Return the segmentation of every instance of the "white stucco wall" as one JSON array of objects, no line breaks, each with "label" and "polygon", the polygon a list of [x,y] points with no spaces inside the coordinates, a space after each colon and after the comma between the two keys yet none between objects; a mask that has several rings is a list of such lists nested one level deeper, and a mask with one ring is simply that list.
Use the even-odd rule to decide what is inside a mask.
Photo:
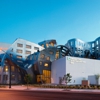
[{"label": "white stucco wall", "polygon": [[66,65],[65,67],[66,63],[66,59],[64,58],[59,59],[54,61],[53,62],[51,66],[51,83],[55,83],[55,84],[59,83],[59,77],[63,77],[66,72]]},{"label": "white stucco wall", "polygon": [[[58,84],[59,82],[59,77],[63,77],[65,74],[70,73],[72,77],[71,83],[68,84],[81,84],[81,80],[82,82],[83,78],[88,79],[89,76],[93,76],[97,74],[100,74],[100,60],[96,60],[81,58],[74,57],[70,57],[66,56],[66,57],[60,59],[53,62],[51,68],[51,75],[52,79],[51,82],[54,83]],[[93,81],[90,80],[90,84],[93,84]]]}]

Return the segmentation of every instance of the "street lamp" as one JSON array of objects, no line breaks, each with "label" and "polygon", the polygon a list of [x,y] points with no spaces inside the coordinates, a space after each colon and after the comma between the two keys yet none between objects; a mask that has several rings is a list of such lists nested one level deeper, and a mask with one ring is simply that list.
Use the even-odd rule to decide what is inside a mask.
[{"label": "street lamp", "polygon": [[6,53],[8,52],[6,52],[0,48],[0,51],[2,51],[6,54],[8,55],[10,60],[7,59],[7,63],[9,60],[10,65],[9,63],[9,88],[11,88],[11,60],[9,54]]}]

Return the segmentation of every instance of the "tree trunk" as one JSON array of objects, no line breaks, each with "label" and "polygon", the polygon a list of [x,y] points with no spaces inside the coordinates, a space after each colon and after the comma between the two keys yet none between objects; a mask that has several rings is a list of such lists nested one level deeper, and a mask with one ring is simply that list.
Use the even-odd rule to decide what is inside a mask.
[{"label": "tree trunk", "polygon": [[27,84],[27,90],[28,88],[28,82]]},{"label": "tree trunk", "polygon": [[67,82],[66,84],[66,91],[67,89]]}]

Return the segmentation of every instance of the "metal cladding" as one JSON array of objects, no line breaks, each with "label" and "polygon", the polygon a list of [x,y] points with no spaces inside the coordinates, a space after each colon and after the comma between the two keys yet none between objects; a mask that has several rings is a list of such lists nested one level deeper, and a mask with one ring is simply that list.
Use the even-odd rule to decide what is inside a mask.
[{"label": "metal cladding", "polygon": [[100,59],[100,37],[99,37],[93,41],[89,42],[85,42],[79,39],[74,39],[76,38],[72,39],[68,40],[68,42],[64,45],[68,47],[69,47],[69,48],[73,54],[73,56],[78,57],[86,58],[95,59]]},{"label": "metal cladding", "polygon": [[18,66],[23,69],[26,69],[30,67],[31,66],[27,61],[27,57],[35,52],[37,52],[37,50],[41,50],[44,49],[44,48],[34,43],[21,39],[17,39],[9,48],[8,50],[3,53],[5,53],[3,57],[2,58],[2,67],[4,65],[5,61],[5,59],[10,59],[11,61],[12,62],[16,64]]},{"label": "metal cladding", "polygon": [[52,61],[56,60],[65,56],[69,56],[82,57],[87,58],[100,59],[100,37],[98,37],[95,41],[89,42],[85,42],[79,39],[72,39],[68,41],[65,45],[57,45],[57,44],[56,40],[52,39],[53,40],[45,40],[37,44],[21,39],[16,39],[14,43],[13,44],[8,46],[9,47],[4,53],[2,49],[2,53],[0,55],[0,64],[3,68],[5,65],[5,60],[7,60],[11,62],[10,64],[15,65],[20,68],[26,70],[31,68],[34,74],[37,75],[41,75],[43,74],[43,70],[51,70],[51,65]]},{"label": "metal cladding", "polygon": [[5,65],[5,61],[8,61],[10,65],[14,65],[21,68],[22,69],[26,70],[32,68],[34,74],[37,75],[43,74],[43,70],[51,70],[51,62],[60,58],[68,55],[71,56],[72,56],[72,54],[68,47],[67,47],[63,45],[57,45],[57,44],[56,40],[48,40],[38,43],[41,45],[38,45],[34,43],[21,39],[16,39],[16,41],[11,45],[10,46],[7,51],[4,51],[4,54],[0,55],[2,59],[1,60],[1,66],[4,67]]},{"label": "metal cladding", "polygon": [[[43,70],[50,70],[51,72],[51,62],[67,55],[71,55],[71,51],[65,46],[61,45],[57,46],[58,45],[52,45],[48,44],[47,47],[44,47],[46,48],[33,54],[28,56],[27,61],[29,63],[32,65],[33,65],[33,70],[36,75],[38,75],[43,74]],[[47,46],[44,44],[50,43],[53,41],[51,40],[50,42],[50,39],[48,43],[48,40],[46,43],[46,41],[41,44],[42,45]]]}]

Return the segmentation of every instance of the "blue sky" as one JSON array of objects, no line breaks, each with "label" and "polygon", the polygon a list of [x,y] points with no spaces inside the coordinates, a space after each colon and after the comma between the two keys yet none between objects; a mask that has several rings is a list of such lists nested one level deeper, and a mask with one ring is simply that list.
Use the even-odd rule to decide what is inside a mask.
[{"label": "blue sky", "polygon": [[49,39],[56,39],[58,44],[65,44],[67,41],[68,40],[72,38],[78,38],[84,41],[90,41],[94,40],[98,37],[100,36],[100,0],[0,0],[0,42],[11,43],[13,43],[14,42],[16,38],[20,38],[28,40],[35,43],[41,42],[41,41]]}]

